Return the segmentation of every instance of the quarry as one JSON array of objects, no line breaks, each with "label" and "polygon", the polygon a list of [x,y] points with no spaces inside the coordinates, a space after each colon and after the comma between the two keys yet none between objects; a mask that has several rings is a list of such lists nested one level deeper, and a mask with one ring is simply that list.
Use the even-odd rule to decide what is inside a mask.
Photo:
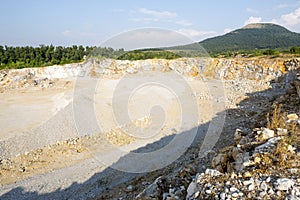
[{"label": "quarry", "polygon": [[[91,199],[219,199],[234,198],[238,199],[253,198],[258,195],[262,198],[300,199],[299,156],[300,121],[298,117],[300,113],[300,59],[295,57],[272,57],[247,58],[181,58],[172,60],[154,59],[133,61],[106,59],[89,59],[81,63],[35,68],[0,70],[0,195],[2,199]],[[171,149],[166,148],[169,144],[173,145]]]}]

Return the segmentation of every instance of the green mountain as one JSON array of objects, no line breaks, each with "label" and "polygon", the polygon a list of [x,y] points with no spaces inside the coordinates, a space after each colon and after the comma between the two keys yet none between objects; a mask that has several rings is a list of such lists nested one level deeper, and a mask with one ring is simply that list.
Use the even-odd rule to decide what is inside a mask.
[{"label": "green mountain", "polygon": [[267,23],[262,23],[260,24],[250,24],[240,29],[231,32],[224,35],[204,40],[200,44],[208,51],[213,52],[236,51],[240,50],[257,49],[284,49],[289,48],[295,46],[300,46],[300,34],[298,33],[292,32],[285,28],[281,26],[275,24]]},{"label": "green mountain", "polygon": [[208,52],[213,53],[219,53],[229,51],[253,50],[256,49],[288,49],[295,46],[300,46],[300,34],[298,33],[292,32],[285,28],[281,26],[275,24],[267,23],[257,23],[255,24],[250,24],[240,29],[238,29],[224,35],[211,38],[207,39],[195,44],[185,45],[185,47],[182,46],[181,49],[192,49],[199,44],[203,46]]}]

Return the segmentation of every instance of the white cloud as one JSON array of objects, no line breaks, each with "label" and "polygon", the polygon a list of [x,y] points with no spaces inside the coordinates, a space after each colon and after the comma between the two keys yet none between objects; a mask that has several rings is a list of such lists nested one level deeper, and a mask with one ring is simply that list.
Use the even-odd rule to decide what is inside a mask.
[{"label": "white cloud", "polygon": [[[177,13],[168,11],[162,11],[152,10],[145,8],[140,8],[136,11],[132,11],[133,16],[130,20],[137,22],[147,23],[163,21],[164,22],[174,22],[175,24],[175,19],[176,21],[178,17]],[[186,24],[189,22],[185,21]],[[136,15],[139,14],[139,16]]]},{"label": "white cloud", "polygon": [[280,23],[286,26],[294,26],[300,23],[300,8],[297,8],[296,10],[290,13],[282,15],[279,20],[272,20],[275,22]]},{"label": "white cloud", "polygon": [[252,17],[248,17],[250,18],[246,20],[244,24],[245,25],[253,23],[261,23],[262,22],[262,18],[260,17],[256,17],[250,16]]},{"label": "white cloud", "polygon": [[[175,12],[167,11],[163,11],[153,10],[145,8],[140,8],[132,13],[135,15],[131,20],[137,22],[147,23],[156,22],[169,22],[174,23],[178,25],[188,27],[186,26],[191,26],[194,24],[189,21],[185,19],[180,18],[180,16]],[[141,14],[138,16],[136,16],[137,13]]]},{"label": "white cloud", "polygon": [[225,28],[227,29],[224,29],[224,32],[225,34],[230,32],[234,29],[229,28]]},{"label": "white cloud", "polygon": [[156,22],[160,20],[156,18],[131,18],[132,21],[146,23]]},{"label": "white cloud", "polygon": [[246,12],[253,13],[258,13],[258,11],[254,9],[250,8],[246,8]]},{"label": "white cloud", "polygon": [[[285,27],[293,29],[294,31],[298,31],[299,33],[300,27],[300,7],[296,8],[296,9],[288,13],[282,15],[277,18],[275,18],[271,20],[265,21],[260,17],[255,17],[251,16],[250,18],[245,21],[245,25],[246,25],[250,23],[258,23],[267,22],[272,23],[279,24]],[[279,8],[285,8],[291,6],[287,4],[282,4],[277,6]]]},{"label": "white cloud", "polygon": [[152,10],[144,8],[140,8],[138,11],[143,14],[153,16],[151,17],[160,18],[173,18],[177,17],[177,13],[168,11],[162,11]]},{"label": "white cloud", "polygon": [[281,9],[286,8],[290,6],[289,4],[280,4],[275,7],[277,9]]},{"label": "white cloud", "polygon": [[189,26],[193,25],[190,21],[186,20],[178,20],[180,21],[176,21],[176,24],[183,26]]},{"label": "white cloud", "polygon": [[62,32],[62,35],[65,36],[71,36],[72,34],[73,33],[69,30],[66,30]]},{"label": "white cloud", "polygon": [[217,34],[215,31],[201,31],[193,29],[179,29],[178,32],[184,35],[186,35],[186,36],[195,40],[203,39],[209,37],[213,36]]}]

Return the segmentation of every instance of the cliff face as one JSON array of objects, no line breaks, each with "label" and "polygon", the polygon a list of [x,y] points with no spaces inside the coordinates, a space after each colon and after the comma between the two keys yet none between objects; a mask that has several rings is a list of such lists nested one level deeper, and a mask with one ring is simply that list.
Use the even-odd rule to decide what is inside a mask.
[{"label": "cliff face", "polygon": [[282,75],[288,71],[294,70],[298,67],[300,63],[298,59],[288,60],[280,58],[276,59],[253,59],[221,59],[215,60],[214,68],[215,66],[215,74],[219,74],[217,76],[225,79],[239,79],[243,78],[257,80],[265,80],[267,81],[273,79]]},{"label": "cliff face", "polygon": [[228,80],[239,79],[260,80],[269,81],[278,77],[289,71],[293,70],[300,66],[300,61],[297,59],[292,59],[278,58],[274,59],[266,58],[237,58],[223,59],[201,58],[180,58],[182,59],[170,60],[155,59],[153,60],[143,60],[135,61],[113,60],[107,59],[98,61],[96,60],[90,60],[84,63],[64,65],[65,66],[54,66],[38,68],[33,68],[4,70],[0,71],[0,87],[22,87],[30,85],[38,85],[39,82],[52,79],[65,78],[72,78],[86,76],[94,77],[119,78],[125,74],[132,74],[153,71],[165,72],[174,71],[188,77],[199,78],[203,77],[210,78],[214,78]]},{"label": "cliff face", "polygon": [[182,59],[170,60],[153,60],[131,61],[109,60],[104,60],[97,63],[96,61],[91,62],[91,67],[89,73],[92,76],[99,76],[103,75],[105,76],[122,75],[128,73],[130,74],[148,71],[158,71],[167,72],[173,70],[183,75],[191,77],[208,77],[222,79],[239,79],[262,80],[270,80],[280,76],[286,72],[297,68],[300,64],[299,60],[295,59],[291,60],[282,58],[273,59],[265,58],[261,59],[253,58],[234,58],[230,59],[192,58],[180,58]]}]

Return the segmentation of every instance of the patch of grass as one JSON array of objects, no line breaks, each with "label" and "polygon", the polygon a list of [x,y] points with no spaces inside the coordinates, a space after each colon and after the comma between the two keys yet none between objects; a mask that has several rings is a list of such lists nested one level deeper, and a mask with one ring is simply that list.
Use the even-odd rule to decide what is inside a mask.
[{"label": "patch of grass", "polygon": [[300,140],[300,127],[297,121],[288,121],[286,112],[282,111],[282,106],[280,103],[279,105],[275,104],[273,110],[271,114],[269,112],[267,115],[267,127],[270,129],[274,130],[279,136],[278,131],[278,129],[284,130],[285,128],[285,134],[282,135],[282,139],[280,140],[276,146],[276,149],[274,153],[275,157],[278,159],[279,163],[280,166],[284,166],[286,165],[288,160],[290,160],[292,155],[289,151],[288,146],[291,145],[294,147],[299,148]]},{"label": "patch of grass", "polygon": [[277,128],[285,128],[285,117],[283,116],[287,115],[281,111],[282,105],[282,104],[277,105],[276,103],[274,106],[273,112],[270,114],[271,113],[267,113],[267,128],[276,131]]},{"label": "patch of grass", "polygon": [[271,114],[269,112],[267,115],[267,127],[277,132],[278,129],[286,129],[287,134],[285,138],[286,142],[291,145],[296,145],[300,143],[300,128],[299,124],[295,121],[290,121],[290,123],[287,119],[287,113],[283,111],[282,110],[282,104],[277,105],[276,103],[274,106],[274,108]]}]

